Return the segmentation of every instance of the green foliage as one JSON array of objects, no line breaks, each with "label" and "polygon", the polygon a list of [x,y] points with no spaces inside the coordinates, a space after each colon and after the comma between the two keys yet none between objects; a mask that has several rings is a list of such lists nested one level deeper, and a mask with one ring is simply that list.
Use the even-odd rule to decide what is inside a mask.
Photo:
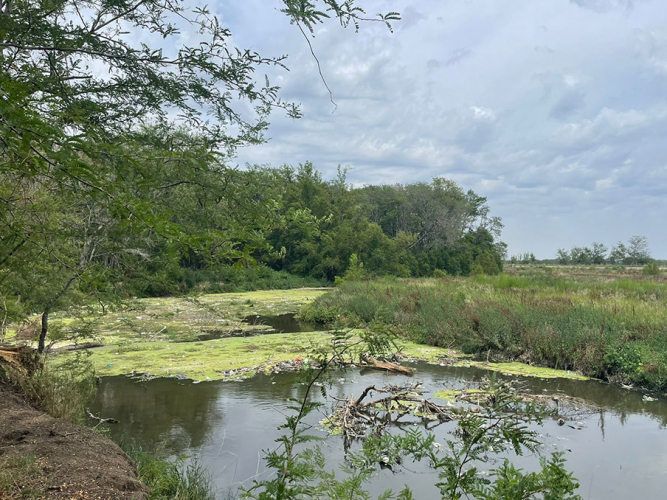
[{"label": "green foliage", "polygon": [[592,280],[580,281],[541,274],[529,277],[479,275],[472,278],[450,278],[446,280],[385,280],[345,284],[304,307],[303,313],[315,318],[326,313],[348,326],[356,327],[380,323],[414,341],[442,347],[457,348],[485,359],[489,356],[527,361],[531,364],[576,371],[588,376],[637,384],[656,389],[667,388],[667,313],[663,305],[667,298],[667,285],[661,282],[628,280],[602,281]]},{"label": "green foliage", "polygon": [[216,496],[208,472],[195,461],[186,464],[183,458],[173,461],[169,461],[161,458],[157,455],[146,452],[140,448],[124,445],[124,449],[137,465],[138,479],[150,489],[149,499],[154,500],[215,500]]},{"label": "green foliage", "polygon": [[548,459],[543,456],[540,460],[541,468],[539,472],[524,473],[520,469],[516,469],[508,460],[504,461],[502,466],[491,470],[489,476],[496,479],[489,485],[479,487],[474,490],[474,497],[484,500],[509,499],[519,498],[523,499],[536,498],[542,498],[546,500],[569,500],[582,499],[574,493],[580,484],[565,469],[565,462],[562,454],[554,454]]},{"label": "green foliage", "polygon": [[624,377],[628,380],[632,380],[636,375],[640,374],[643,364],[643,349],[638,345],[634,343],[630,344],[622,344],[610,349],[604,356],[604,362],[606,370],[610,376],[618,375]]},{"label": "green foliage", "polygon": [[657,276],[661,274],[660,268],[658,264],[654,262],[653,262],[645,264],[642,268],[642,275],[647,276]]},{"label": "green foliage", "polygon": [[439,279],[445,278],[449,275],[448,274],[445,270],[438,269],[435,269],[433,273],[433,277],[436,278],[441,278]]},{"label": "green foliage", "polygon": [[626,245],[620,241],[609,250],[606,245],[594,242],[590,248],[574,246],[570,251],[563,249],[558,249],[557,254],[557,262],[562,265],[600,265],[606,263],[620,265],[630,265],[647,264],[651,260],[647,237],[641,236],[632,236]]},{"label": "green foliage", "polygon": [[335,282],[337,286],[341,285],[344,283],[352,281],[363,281],[366,277],[366,273],[364,269],[364,263],[360,261],[356,253],[353,253],[349,259],[349,264],[347,269],[343,277],[336,277]]}]

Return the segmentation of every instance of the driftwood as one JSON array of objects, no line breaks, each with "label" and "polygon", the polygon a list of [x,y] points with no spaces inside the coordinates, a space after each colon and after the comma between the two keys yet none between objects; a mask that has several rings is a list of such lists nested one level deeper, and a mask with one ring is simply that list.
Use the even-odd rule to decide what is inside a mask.
[{"label": "driftwood", "polygon": [[[459,410],[453,407],[439,405],[421,397],[421,383],[404,386],[398,386],[392,385],[379,388],[372,386],[367,387],[358,398],[338,399],[339,404],[332,414],[325,420],[325,424],[334,432],[338,432],[344,436],[347,445],[351,439],[363,438],[369,429],[379,435],[388,425],[400,426],[409,423],[400,421],[403,416],[412,415],[420,419],[424,422],[435,422],[440,423],[452,420],[457,417]],[[381,398],[372,399],[372,393],[384,394]]]},{"label": "driftwood", "polygon": [[94,348],[104,347],[106,345],[102,343],[92,342],[85,342],[87,343],[75,344],[61,347],[53,350],[53,352],[68,351],[73,351],[89,349]]},{"label": "driftwood", "polygon": [[385,361],[378,360],[366,354],[367,355],[362,355],[361,359],[365,364],[361,366],[365,368],[370,368],[387,371],[399,373],[410,374],[414,373],[415,370],[411,368],[402,366],[396,363]]},{"label": "driftwood", "polygon": [[115,424],[119,423],[119,421],[113,418],[103,418],[95,415],[91,413],[89,409],[85,409],[87,413],[90,418],[95,420],[99,422],[92,428],[94,429],[98,427],[99,425],[104,424]]},{"label": "driftwood", "polygon": [[[325,419],[323,423],[331,432],[341,434],[344,438],[346,448],[354,439],[360,439],[371,433],[378,435],[382,434],[388,426],[398,427],[411,426],[420,421],[427,430],[446,422],[461,418],[463,414],[478,413],[482,414],[484,406],[496,406],[496,393],[487,386],[475,390],[463,389],[454,395],[454,399],[465,406],[440,405],[422,397],[421,383],[402,386],[392,385],[379,388],[373,385],[366,387],[357,398],[333,398],[339,401],[332,414]],[[600,411],[583,400],[562,395],[530,394],[514,392],[517,404],[534,404],[551,411],[548,413],[562,425],[567,421]],[[507,408],[508,414],[513,412],[512,408]]]}]

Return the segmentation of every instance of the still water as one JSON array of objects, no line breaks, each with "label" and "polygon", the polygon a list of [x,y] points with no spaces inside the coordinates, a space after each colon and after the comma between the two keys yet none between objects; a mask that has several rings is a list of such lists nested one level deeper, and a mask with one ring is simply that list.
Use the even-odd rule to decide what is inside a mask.
[{"label": "still water", "polygon": [[[125,377],[103,378],[93,410],[105,417],[114,417],[121,422],[110,429],[114,440],[128,439],[149,449],[162,445],[169,454],[196,457],[210,472],[221,495],[240,486],[251,486],[253,477],[266,477],[261,451],[274,448],[279,425],[283,423],[287,398],[299,398],[305,390],[295,374],[284,373],[267,376],[261,375],[242,382],[211,382],[198,384],[170,379],[157,379],[139,382]],[[538,394],[564,394],[582,399],[599,409],[576,420],[584,424],[581,431],[549,420],[539,430],[545,443],[541,454],[564,451],[568,467],[580,481],[579,494],[586,499],[667,498],[667,401],[663,398],[650,402],[643,401],[640,393],[591,381],[547,380],[513,377],[505,378],[519,379],[526,392]],[[399,472],[381,470],[369,489],[378,493],[392,487],[397,492],[407,483],[419,499],[439,498],[434,473],[420,464],[405,464]],[[425,390],[424,397],[430,397],[438,390],[480,383],[489,372],[471,368],[442,367],[419,363],[412,381],[423,381]],[[411,381],[407,376],[351,370],[335,374],[329,394],[338,397],[357,395],[368,385],[400,384]],[[343,460],[343,447],[341,438],[330,436],[323,445],[332,467]],[[512,461],[523,468],[534,469],[538,463],[538,456],[526,456]],[[442,442],[454,427],[449,423],[434,429],[438,440]],[[317,421],[323,417],[326,408],[310,419],[314,433],[325,435],[317,430]]]}]

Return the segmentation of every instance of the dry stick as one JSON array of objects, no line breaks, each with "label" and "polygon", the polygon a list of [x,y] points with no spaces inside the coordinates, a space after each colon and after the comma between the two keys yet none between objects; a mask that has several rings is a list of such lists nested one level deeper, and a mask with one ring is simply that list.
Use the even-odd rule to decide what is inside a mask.
[{"label": "dry stick", "polygon": [[96,416],[91,413],[89,409],[85,409],[89,417],[93,419],[98,421],[98,424],[97,424],[92,428],[95,429],[100,425],[104,423],[113,424],[119,423],[119,421],[113,418],[103,418]]},{"label": "dry stick", "polygon": [[332,113],[336,111],[337,107],[337,103],[334,101],[333,94],[322,72],[320,62],[314,51],[311,43],[308,37],[300,24],[297,20],[295,24],[296,24],[307,42],[311,53],[316,62],[319,74],[326,88],[329,93],[331,103],[334,105],[334,109]]}]

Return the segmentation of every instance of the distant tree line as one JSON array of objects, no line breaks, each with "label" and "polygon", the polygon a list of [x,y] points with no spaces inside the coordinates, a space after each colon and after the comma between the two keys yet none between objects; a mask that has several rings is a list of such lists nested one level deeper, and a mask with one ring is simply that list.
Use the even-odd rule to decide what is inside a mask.
[{"label": "distant tree line", "polygon": [[527,252],[522,254],[512,255],[508,261],[512,264],[532,264],[537,262],[535,255],[531,252]]},{"label": "distant tree line", "polygon": [[607,246],[601,243],[594,243],[589,247],[572,247],[569,251],[565,249],[558,249],[556,257],[559,264],[565,265],[574,264],[588,265],[593,264],[636,265],[643,265],[652,262],[648,241],[647,237],[641,236],[633,236],[628,240],[627,245],[620,241],[615,244],[610,251]]}]

